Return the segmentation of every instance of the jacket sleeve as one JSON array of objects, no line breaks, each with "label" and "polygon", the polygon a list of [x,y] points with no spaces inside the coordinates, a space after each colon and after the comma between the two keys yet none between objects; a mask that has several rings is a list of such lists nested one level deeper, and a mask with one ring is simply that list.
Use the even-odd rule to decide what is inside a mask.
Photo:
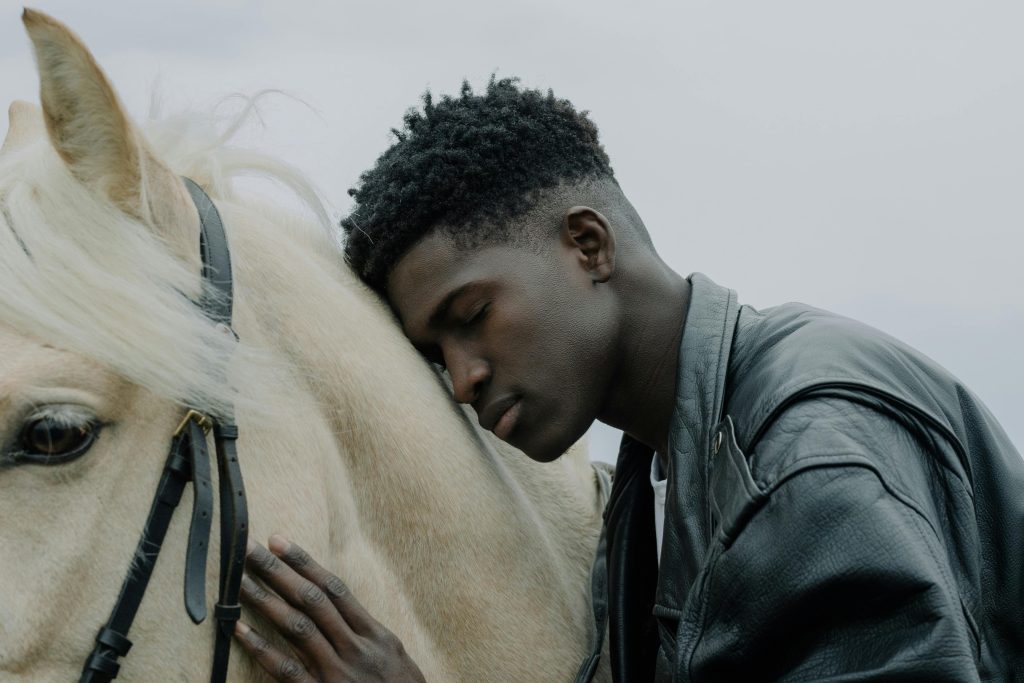
[{"label": "jacket sleeve", "polygon": [[798,471],[780,482],[728,547],[719,541],[705,573],[697,629],[678,664],[686,673],[680,679],[699,681],[979,681],[974,657],[977,643],[940,543],[928,519],[907,499],[887,489],[874,468],[849,463],[833,467],[827,458]]}]

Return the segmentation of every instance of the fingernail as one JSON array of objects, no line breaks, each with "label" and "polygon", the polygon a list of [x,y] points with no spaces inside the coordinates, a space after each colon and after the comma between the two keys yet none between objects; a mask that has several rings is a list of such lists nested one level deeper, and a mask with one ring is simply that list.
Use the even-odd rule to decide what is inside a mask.
[{"label": "fingernail", "polygon": [[252,554],[257,547],[256,543],[251,539],[247,539],[247,547],[246,554]]},{"label": "fingernail", "polygon": [[268,540],[268,546],[273,553],[277,555],[281,555],[287,553],[291,545],[289,541],[280,535],[274,534]]},{"label": "fingernail", "polygon": [[236,622],[235,634],[239,636],[244,636],[248,634],[251,630],[249,626],[241,621]]}]

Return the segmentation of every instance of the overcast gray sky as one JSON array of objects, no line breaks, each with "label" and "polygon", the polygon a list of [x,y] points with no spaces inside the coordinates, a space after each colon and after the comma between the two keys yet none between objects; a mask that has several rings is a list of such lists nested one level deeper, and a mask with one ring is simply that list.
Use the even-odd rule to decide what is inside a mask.
[{"label": "overcast gray sky", "polygon": [[[479,87],[492,72],[557,92],[593,114],[621,184],[644,218],[662,255],[679,273],[704,272],[758,308],[795,299],[855,317],[907,341],[955,372],[987,402],[1019,447],[1024,446],[1024,370],[1018,353],[1024,339],[1024,236],[1024,3],[921,0],[837,2],[533,2],[245,2],[241,0],[40,1],[36,6],[67,23],[86,41],[134,114],[144,116],[156,81],[170,110],[209,106],[225,94],[279,88],[306,101],[313,110],[281,97],[263,106],[265,129],[247,139],[309,172],[339,216],[349,208],[346,190],[389,144],[388,132],[428,86],[438,93],[456,92],[463,77]],[[35,72],[19,18],[21,4],[0,0],[0,89],[4,101],[38,98]],[[596,457],[614,458],[615,436],[605,428],[592,441]]]}]

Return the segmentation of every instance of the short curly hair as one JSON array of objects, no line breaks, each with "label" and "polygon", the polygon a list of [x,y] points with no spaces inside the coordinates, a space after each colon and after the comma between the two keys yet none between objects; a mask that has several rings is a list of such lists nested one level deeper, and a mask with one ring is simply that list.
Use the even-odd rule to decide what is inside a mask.
[{"label": "short curly hair", "polygon": [[348,263],[363,280],[383,294],[391,268],[416,242],[442,223],[460,245],[468,246],[518,237],[511,221],[534,207],[541,191],[560,185],[595,178],[615,178],[607,155],[599,142],[597,128],[584,112],[578,112],[569,101],[536,90],[519,88],[517,79],[491,77],[485,92],[477,95],[465,81],[458,97],[445,96],[437,103],[428,90],[424,95],[422,111],[411,109],[404,115],[404,128],[391,130],[397,141],[378,158],[373,168],[362,174],[358,186],[349,190],[355,206],[341,224],[346,236],[345,253]]}]

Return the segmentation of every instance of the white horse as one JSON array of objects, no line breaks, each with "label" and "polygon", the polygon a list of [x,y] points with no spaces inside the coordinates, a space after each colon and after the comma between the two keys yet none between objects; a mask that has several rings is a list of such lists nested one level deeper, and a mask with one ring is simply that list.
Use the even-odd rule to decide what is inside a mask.
[{"label": "white horse", "polygon": [[[238,447],[249,498],[252,537],[285,532],[341,576],[372,614],[399,636],[429,680],[571,680],[590,639],[589,571],[600,526],[600,493],[583,449],[543,466],[507,449],[495,449],[470,423],[437,377],[406,341],[388,309],[348,271],[332,235],[314,220],[232,192],[230,178],[239,171],[264,170],[312,197],[300,175],[272,159],[206,143],[174,126],[143,138],[86,48],[68,29],[45,15],[27,10],[23,19],[34,47],[40,75],[42,108],[15,102],[0,165],[0,680],[74,680],[114,602],[147,513],[173,431],[187,404],[212,411],[234,400],[241,434]],[[199,681],[210,675],[213,625],[192,625],[182,605],[182,576],[191,494],[186,491],[130,635],[136,646],[122,662],[120,679]],[[226,224],[236,280],[235,326],[243,342],[236,347],[188,301],[200,294],[197,214],[178,175],[192,177],[215,199]],[[260,680],[260,672],[235,646],[229,671],[234,680]],[[208,605],[216,601],[216,543],[207,572]],[[209,368],[224,363],[231,381],[226,387]]]}]

